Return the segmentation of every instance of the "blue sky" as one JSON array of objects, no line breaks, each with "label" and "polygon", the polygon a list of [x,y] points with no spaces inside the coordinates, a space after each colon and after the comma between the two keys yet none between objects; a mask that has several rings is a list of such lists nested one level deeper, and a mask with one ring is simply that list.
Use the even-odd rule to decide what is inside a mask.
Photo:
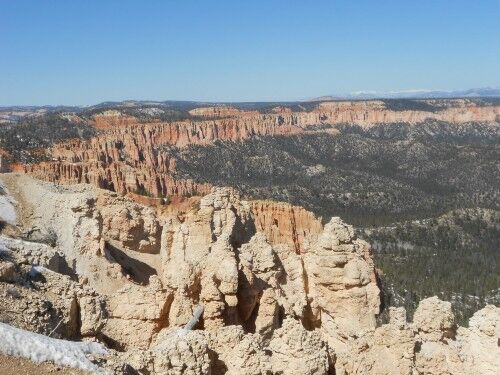
[{"label": "blue sky", "polygon": [[167,99],[221,101],[293,100],[363,90],[447,89],[451,90],[485,86],[500,87],[500,1],[473,0],[327,1],[264,0],[260,1],[61,0],[0,0],[0,105],[92,104],[108,100],[140,99],[163,100]]}]

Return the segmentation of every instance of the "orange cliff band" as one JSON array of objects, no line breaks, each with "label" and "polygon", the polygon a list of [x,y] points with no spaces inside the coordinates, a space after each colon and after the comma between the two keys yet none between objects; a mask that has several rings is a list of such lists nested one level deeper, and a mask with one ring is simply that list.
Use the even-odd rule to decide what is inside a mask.
[{"label": "orange cliff band", "polygon": [[392,110],[382,101],[319,102],[311,111],[294,112],[284,107],[275,107],[265,114],[254,111],[242,111],[229,107],[211,107],[194,109],[189,112],[196,120],[165,122],[160,121],[144,123],[133,117],[114,110],[93,116],[89,123],[100,131],[97,135],[89,139],[68,140],[54,145],[45,152],[51,160],[23,166],[2,161],[3,170],[23,171],[44,180],[60,183],[89,183],[123,194],[141,192],[148,196],[159,197],[170,195],[201,195],[210,192],[211,184],[175,178],[176,160],[163,146],[185,147],[192,144],[207,145],[219,140],[237,141],[257,136],[288,135],[306,132],[319,124],[334,126],[338,124],[349,123],[367,127],[380,123],[405,122],[415,124],[431,119],[457,124],[473,121],[480,122],[494,122],[500,114],[500,106],[480,106],[466,99],[441,101],[424,101],[436,109],[431,111],[417,110]]}]

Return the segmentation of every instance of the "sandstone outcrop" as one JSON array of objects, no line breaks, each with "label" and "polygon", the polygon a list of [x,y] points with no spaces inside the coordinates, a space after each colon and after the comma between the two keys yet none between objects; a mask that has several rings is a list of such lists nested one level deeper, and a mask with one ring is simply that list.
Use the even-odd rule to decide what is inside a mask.
[{"label": "sandstone outcrop", "polygon": [[273,354],[271,357],[271,365],[272,373],[294,374],[327,374],[333,372],[334,356],[333,350],[326,344],[316,332],[310,332],[305,330],[302,326],[292,319],[286,319],[283,323],[282,327],[276,331],[269,345],[269,347]]},{"label": "sandstone outcrop", "polygon": [[131,285],[126,285],[109,297],[107,309],[108,315],[106,323],[102,330],[103,334],[111,339],[118,344],[117,347],[124,349],[136,348],[141,349],[147,349],[153,339],[163,326],[167,326],[166,315],[170,307],[171,299],[171,293],[163,289],[161,282],[156,275],[150,277],[149,285],[145,286]]},{"label": "sandstone outcrop", "polygon": [[[230,324],[241,325],[244,334],[255,335],[265,341],[262,345],[271,345],[285,318],[294,319],[300,327],[320,327],[327,313],[345,303],[343,295],[353,285],[363,289],[371,282],[370,277],[363,279],[346,273],[345,284],[340,267],[337,288],[321,290],[326,276],[318,264],[323,245],[330,251],[338,251],[340,245],[351,246],[345,264],[364,262],[351,229],[337,219],[328,224],[318,238],[304,239],[304,253],[297,253],[286,244],[271,245],[263,232],[258,232],[250,204],[241,200],[233,189],[216,189],[200,201],[199,208],[191,211],[181,218],[177,216],[157,217],[151,209],[140,206],[114,194],[87,186],[62,187],[36,181],[22,175],[9,175],[2,178],[17,202],[18,228],[21,237],[32,241],[8,239],[20,243],[19,248],[34,247],[47,250],[43,260],[26,251],[22,263],[46,266],[57,255],[66,261],[85,293],[72,292],[75,309],[82,318],[79,335],[101,338],[119,350],[138,349],[148,350],[161,330],[184,327],[196,306],[201,303],[205,308],[199,327],[210,333]],[[361,322],[359,330],[372,328],[375,310],[367,305],[365,311],[356,308],[343,318]],[[366,260],[362,267],[369,275],[374,269]],[[47,275],[59,275],[62,269],[53,268]],[[371,321],[355,314],[373,315]],[[45,276],[47,289],[52,288],[52,283]],[[332,243],[320,245],[323,237]],[[345,334],[350,335],[353,330],[346,326]],[[24,253],[10,243],[9,248]],[[70,316],[70,305],[63,313]],[[80,288],[67,286],[69,291]],[[317,332],[315,340],[322,340]],[[341,319],[336,324],[345,324]]]},{"label": "sandstone outcrop", "polygon": [[[350,342],[347,350],[338,356],[339,360],[336,364],[337,374],[494,374],[500,368],[498,340],[500,336],[498,330],[500,322],[500,308],[490,305],[479,311],[470,319],[469,328],[461,327],[456,329],[450,303],[442,301],[435,296],[421,301],[415,315],[413,323],[407,323],[403,309],[391,309],[390,322],[359,338]],[[479,326],[484,327],[482,332]]]},{"label": "sandstone outcrop", "polygon": [[469,322],[469,328],[459,327],[457,333],[457,340],[460,346],[460,355],[461,359],[464,363],[464,373],[478,373],[490,375],[498,373],[499,369],[499,364],[500,348],[499,344],[500,340],[500,309],[492,305],[488,305],[483,309],[475,313]]},{"label": "sandstone outcrop", "polygon": [[0,294],[3,307],[0,311],[0,320],[24,329],[47,335],[51,334],[56,337],[77,338],[81,336],[96,336],[103,324],[106,313],[104,309],[104,300],[91,288],[85,285],[76,283],[69,267],[59,261],[61,255],[48,245],[22,240],[14,240],[8,237],[0,236],[0,258],[10,259],[10,264],[14,264],[15,277],[7,280],[0,280]]},{"label": "sandstone outcrop", "polygon": [[355,239],[353,227],[345,224],[338,218],[332,218],[330,222],[326,224],[323,231],[306,251],[304,264],[308,280],[309,297],[311,301],[311,309],[312,315],[318,324],[328,332],[335,332],[337,336],[330,335],[332,339],[343,341],[349,337],[356,337],[375,327],[375,317],[379,312],[379,290],[377,285],[373,262],[371,258],[369,245],[364,241]]},{"label": "sandstone outcrop", "polygon": [[192,116],[206,118],[221,118],[225,117],[246,116],[255,116],[260,113],[257,111],[241,111],[236,108],[228,106],[213,106],[211,107],[202,107],[193,109],[189,111]]},{"label": "sandstone outcrop", "polygon": [[[97,190],[89,185],[81,185],[73,187],[56,186],[35,181],[27,176],[6,175],[3,179],[10,188],[17,201],[19,224],[19,229],[23,238],[56,246],[63,255],[66,262],[79,275],[87,280],[88,284],[102,294],[110,294],[127,283],[127,278],[131,278],[140,283],[146,284],[150,274],[155,273],[154,268],[155,257],[151,254],[159,253],[161,230],[153,209],[137,205],[122,197],[104,190]],[[108,264],[103,266],[103,258]]]},{"label": "sandstone outcrop", "polygon": [[[456,327],[450,304],[434,298],[422,300],[411,324],[407,322],[404,309],[391,309],[389,324],[376,327],[375,317],[379,312],[379,291],[369,245],[355,236],[353,228],[335,217],[325,225],[290,206],[278,210],[281,220],[290,220],[290,212],[305,220],[276,227],[270,232],[255,213],[254,203],[242,200],[234,189],[215,189],[199,201],[199,205],[181,215],[142,206],[116,194],[87,185],[57,186],[22,175],[3,175],[0,179],[16,211],[16,221],[6,226],[0,236],[0,319],[13,326],[57,337],[100,341],[112,349],[99,363],[111,373],[194,374],[410,374],[419,373],[440,374],[497,373],[500,368],[498,341],[500,334],[500,308],[489,306],[474,315],[468,328]],[[299,250],[283,237],[291,228],[303,230]],[[203,315],[192,331],[184,328],[198,305],[203,305]],[[264,222],[274,221],[276,210]],[[266,233],[275,233],[272,243]]]},{"label": "sandstone outcrop", "polygon": [[202,199],[199,212],[181,222],[170,221],[164,228],[167,247],[162,249],[163,259],[163,283],[175,291],[169,322],[179,326],[186,323],[194,307],[198,301],[205,305],[204,327],[207,331],[228,324],[241,324],[253,333],[258,329],[262,334],[277,327],[278,313],[282,309],[285,315],[294,316],[308,326],[332,325],[332,330],[347,336],[358,335],[365,329],[374,328],[379,302],[373,264],[369,255],[368,244],[355,239],[352,227],[344,225],[337,217],[329,222],[318,236],[310,235],[304,245],[303,254],[298,254],[287,246],[276,249],[268,243],[264,233],[257,233],[248,203],[240,201],[234,191],[227,189],[220,189]]},{"label": "sandstone outcrop", "polygon": [[273,244],[288,244],[295,252],[299,253],[304,250],[305,242],[306,238],[312,234],[316,235],[320,233],[322,226],[321,221],[315,217],[312,213],[299,206],[294,206],[287,203],[255,200],[251,202],[251,207],[257,229],[265,234],[267,239]]},{"label": "sandstone outcrop", "polygon": [[203,333],[197,331],[181,332],[174,330],[167,330],[160,333],[157,342],[151,350],[153,366],[152,367],[153,373],[162,374],[211,374],[211,362],[208,341]]}]

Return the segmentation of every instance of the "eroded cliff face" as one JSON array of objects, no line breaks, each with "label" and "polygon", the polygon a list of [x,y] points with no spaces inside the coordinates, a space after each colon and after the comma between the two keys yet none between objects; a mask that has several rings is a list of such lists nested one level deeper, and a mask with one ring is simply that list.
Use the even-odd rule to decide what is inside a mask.
[{"label": "eroded cliff face", "polygon": [[[326,373],[333,365],[333,350],[322,335],[328,333],[328,324],[338,327],[331,336],[333,341],[340,335],[345,338],[374,328],[374,318],[378,310],[378,290],[374,281],[374,270],[369,257],[368,244],[354,238],[352,228],[335,219],[306,241],[301,254],[286,244],[271,245],[255,225],[251,204],[241,200],[233,189],[218,189],[203,198],[198,206],[180,218],[176,216],[157,217],[151,208],[140,206],[115,194],[83,185],[72,187],[58,187],[20,175],[6,175],[2,179],[8,193],[17,204],[18,225],[9,225],[7,232],[12,236],[2,236],[2,244],[15,258],[13,274],[7,277],[10,282],[29,277],[34,263],[41,278],[41,287],[48,295],[22,290],[23,297],[40,300],[54,300],[50,292],[55,284],[65,285],[52,315],[64,317],[72,337],[95,337],[120,350],[169,350],[161,338],[186,325],[197,305],[204,306],[203,318],[197,327],[203,330],[197,343],[207,341],[208,348],[220,353],[217,368],[238,367],[227,351],[240,349],[248,358],[253,350],[241,344],[241,339],[257,351],[262,369],[294,367],[300,359],[311,358],[311,373]],[[19,327],[48,332],[53,321],[23,323],[15,317],[10,317]],[[310,342],[312,347],[293,356],[296,340]],[[64,260],[74,274],[72,282],[64,273],[55,258]],[[283,360],[273,362],[266,352],[270,350],[280,354]],[[203,357],[200,369],[211,368],[210,360]],[[331,267],[338,269],[335,280],[329,278]],[[352,309],[344,304],[352,296]],[[159,366],[176,366],[170,362]],[[330,265],[326,269],[323,259]]]},{"label": "eroded cliff face", "polygon": [[320,220],[312,213],[299,206],[294,206],[290,204],[281,202],[265,201],[254,200],[250,202],[252,212],[254,216],[255,225],[258,231],[263,232],[268,240],[273,244],[286,244],[297,253],[304,252],[306,244],[306,239],[312,235],[318,235],[321,231],[323,227]]},{"label": "eroded cliff face", "polygon": [[490,305],[477,312],[470,320],[468,328],[456,326],[450,303],[442,301],[435,296],[421,301],[411,324],[406,321],[406,314],[403,308],[390,308],[390,322],[355,340],[349,342],[348,347],[343,353],[338,352],[336,368],[338,374],[497,374],[500,365],[498,341],[500,325],[500,308]]},{"label": "eroded cliff face", "polygon": [[[61,337],[97,339],[114,349],[99,361],[112,373],[124,373],[133,369],[141,373],[172,374],[183,372],[195,374],[236,374],[275,373],[298,374],[353,374],[474,373],[495,374],[500,368],[497,341],[500,335],[500,309],[490,306],[477,313],[471,321],[470,328],[456,328],[450,304],[434,298],[422,301],[412,323],[406,323],[404,310],[392,310],[390,324],[376,328],[375,317],[379,312],[379,293],[369,245],[355,237],[352,227],[333,217],[324,227],[307,213],[286,205],[263,212],[254,208],[268,203],[243,201],[233,189],[215,189],[183,215],[156,212],[113,193],[87,185],[65,187],[34,180],[25,175],[2,175],[1,199],[16,209],[6,221],[2,211],[3,230],[0,236],[0,313],[2,320],[20,328]],[[296,251],[296,240],[285,240],[284,233],[300,229],[303,233],[300,251]],[[266,230],[269,220],[292,218],[296,223]],[[194,330],[182,329],[201,305],[203,310]],[[273,236],[272,244],[266,236],[266,232]]]},{"label": "eroded cliff face", "polygon": [[171,148],[192,145],[207,145],[219,140],[237,141],[257,136],[290,135],[314,131],[324,131],[335,132],[336,125],[349,123],[367,127],[382,123],[394,123],[403,122],[417,125],[427,120],[437,120],[457,124],[474,121],[479,122],[494,122],[500,114],[500,106],[482,105],[463,99],[446,101],[446,106],[440,102],[426,101],[427,110],[394,110],[381,101],[320,102],[311,110],[294,111],[285,107],[275,107],[267,113],[239,110],[229,107],[213,107],[193,109],[190,113],[194,118],[189,120],[166,122],[159,121],[143,123],[136,118],[116,110],[110,110],[93,116],[88,123],[100,131],[98,135],[86,140],[73,140],[54,145],[45,153],[51,160],[24,166],[24,171],[39,178],[58,183],[90,183],[102,188],[110,189],[123,194],[127,192],[141,192],[158,197],[170,195],[204,195],[211,189],[208,185],[173,177],[176,165],[175,154]]},{"label": "eroded cliff face", "polygon": [[[288,246],[270,244],[263,233],[257,230],[248,202],[240,202],[232,190],[217,190],[202,199],[199,211],[180,224],[172,220],[164,228],[165,248],[163,252],[169,256],[162,258],[164,274],[167,278],[164,282],[172,286],[180,295],[174,297],[170,322],[186,323],[195,304],[200,301],[205,307],[204,320],[204,329],[216,329],[228,324],[239,324],[251,331],[263,333],[273,330],[284,316],[291,316],[302,322],[306,327],[319,327],[331,314],[346,321],[340,323],[338,332],[350,334],[353,327],[358,332],[374,326],[374,317],[378,312],[378,289],[375,282],[373,265],[368,257],[368,244],[355,239],[351,228],[335,219],[322,229],[319,236],[311,235],[303,249],[303,254],[298,254]],[[353,297],[353,305],[360,304],[351,310],[342,303],[343,298]],[[330,270],[337,267],[336,278],[332,281]],[[177,300],[182,304],[182,309],[176,306]],[[339,235],[342,239],[336,240]]]},{"label": "eroded cliff face", "polygon": [[438,101],[428,100],[424,102],[435,108],[431,110],[390,110],[383,101],[363,101],[341,102],[322,102],[314,112],[320,114],[325,122],[338,123],[353,123],[366,126],[382,123],[393,123],[402,122],[415,124],[430,119],[454,123],[461,123],[471,121],[476,121],[493,122],[500,113],[500,107],[496,106],[481,107],[465,99],[448,100],[446,106],[439,106]]}]

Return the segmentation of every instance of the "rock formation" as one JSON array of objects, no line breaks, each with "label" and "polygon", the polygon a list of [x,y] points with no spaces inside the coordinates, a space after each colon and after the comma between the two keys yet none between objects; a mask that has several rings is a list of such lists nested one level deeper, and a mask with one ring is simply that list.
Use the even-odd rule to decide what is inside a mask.
[{"label": "rock formation", "polygon": [[[110,373],[191,374],[334,374],[497,373],[500,368],[498,343],[500,322],[500,309],[490,305],[471,318],[470,328],[456,327],[449,303],[433,298],[422,301],[412,323],[407,323],[404,310],[391,308],[391,323],[377,327],[374,319],[379,312],[379,291],[369,245],[356,238],[352,227],[334,217],[324,226],[306,212],[290,206],[284,206],[269,213],[262,211],[262,202],[242,201],[234,189],[217,188],[182,215],[142,206],[116,194],[87,185],[59,186],[35,180],[25,175],[1,175],[2,193],[15,206],[16,220],[7,222],[0,211],[3,229],[0,235],[0,320],[16,327],[56,337],[100,341],[112,350],[98,362]],[[183,328],[199,305],[204,306],[202,318],[192,331]],[[300,230],[300,240],[287,240],[284,234]],[[275,219],[291,222],[268,230]]]},{"label": "rock formation", "polygon": [[298,253],[303,252],[306,238],[312,234],[316,235],[320,233],[322,229],[321,221],[315,217],[312,213],[299,206],[294,206],[287,203],[268,201],[256,201],[251,201],[251,207],[257,229],[265,234],[267,239],[273,244],[287,244]]},{"label": "rock formation", "polygon": [[[457,125],[471,121],[482,122],[495,122],[500,114],[500,107],[492,105],[482,106],[470,100],[460,99],[443,102],[430,100],[420,102],[423,109],[413,110],[402,110],[390,108],[384,101],[362,101],[320,102],[309,110],[293,111],[289,108],[274,108],[268,114],[255,111],[244,111],[225,106],[196,108],[190,111],[192,118],[188,120],[167,122],[161,121],[142,122],[136,118],[116,110],[109,110],[96,114],[85,120],[98,131],[97,135],[89,139],[68,140],[54,145],[48,150],[32,150],[46,155],[48,160],[16,167],[41,179],[61,183],[87,183],[124,194],[128,192],[137,192],[158,197],[177,195],[205,195],[211,190],[209,185],[176,177],[176,159],[171,147],[184,147],[188,145],[207,145],[219,140],[237,141],[256,136],[290,135],[314,131],[335,131],[335,126],[348,123],[368,127],[383,123],[409,123],[417,125],[427,120],[445,121]],[[8,167],[8,162],[3,160],[0,164],[4,170]]]},{"label": "rock formation", "polygon": [[499,358],[500,350],[498,344],[500,321],[500,308],[490,305],[479,311],[470,319],[469,328],[456,327],[450,303],[441,301],[435,296],[421,301],[415,314],[413,323],[407,323],[404,310],[400,308],[391,308],[390,322],[365,335],[357,340],[351,341],[343,356],[338,355],[339,360],[336,364],[337,374],[493,374],[498,373],[500,362]]}]

